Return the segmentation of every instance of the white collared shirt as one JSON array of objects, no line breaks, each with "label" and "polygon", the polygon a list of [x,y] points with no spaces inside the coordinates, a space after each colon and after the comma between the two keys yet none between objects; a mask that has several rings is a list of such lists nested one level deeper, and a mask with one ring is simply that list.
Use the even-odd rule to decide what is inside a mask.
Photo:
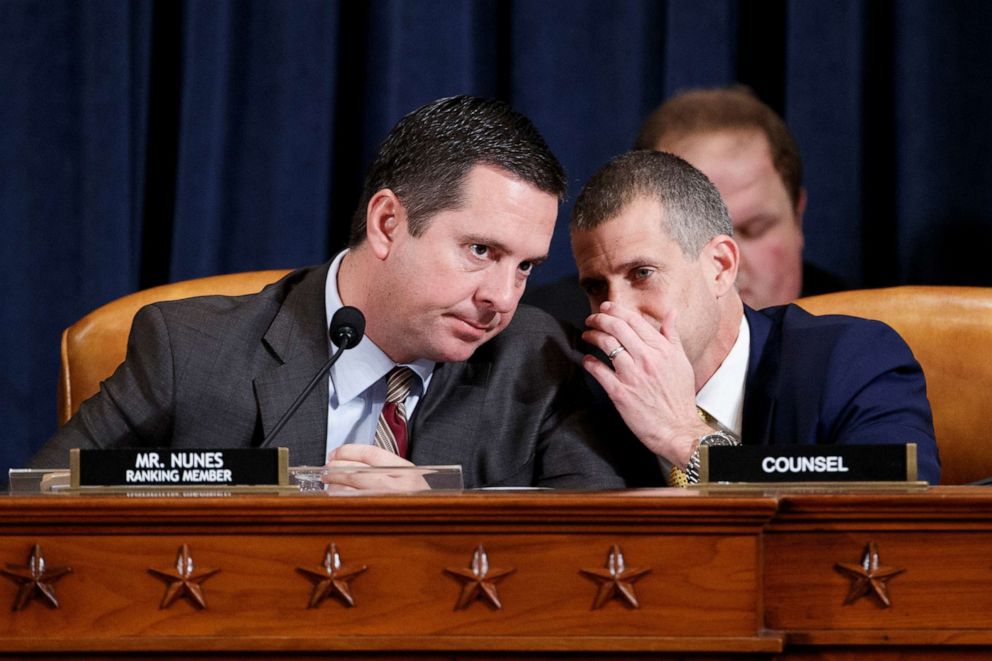
[{"label": "white collared shirt", "polygon": [[[731,432],[740,438],[742,433],[742,423],[745,386],[750,349],[750,332],[746,317],[742,315],[737,339],[727,356],[716,371],[696,394],[696,406],[710,415],[723,430]],[[666,481],[673,464],[660,455],[656,455]]]},{"label": "white collared shirt", "polygon": [[750,349],[750,332],[746,317],[742,315],[738,336],[731,350],[716,371],[697,393],[696,400],[697,406],[705,411],[725,430],[734,433],[739,439],[741,435],[745,387]]},{"label": "white collared shirt", "polygon": [[[386,390],[385,375],[397,365],[366,335],[356,347],[346,350],[330,370],[326,446],[325,453],[347,443],[372,444],[379,415],[385,402]],[[426,359],[404,364],[418,375],[406,400],[406,412],[409,419],[430,382],[436,362]],[[343,306],[337,284],[337,276],[346,250],[337,255],[329,268],[325,288],[325,309],[328,326],[335,312]],[[328,340],[330,351],[336,349]]]}]

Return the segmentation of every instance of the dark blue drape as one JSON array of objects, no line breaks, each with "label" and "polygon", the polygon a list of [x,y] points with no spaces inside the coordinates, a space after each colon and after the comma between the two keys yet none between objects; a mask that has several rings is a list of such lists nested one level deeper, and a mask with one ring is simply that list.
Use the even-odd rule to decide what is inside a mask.
[{"label": "dark blue drape", "polygon": [[[319,263],[343,244],[365,167],[384,133],[405,112],[436,97],[467,92],[503,98],[533,118],[567,168],[572,195],[599,164],[629,147],[643,116],[669,94],[684,87],[745,82],[784,115],[799,139],[810,197],[806,225],[808,259],[864,287],[916,282],[992,285],[982,251],[992,228],[990,205],[992,87],[985,79],[992,60],[992,4],[979,0],[648,0],[511,2],[506,0],[293,0],[2,0],[0,6],[0,275],[4,294],[0,332],[0,470],[22,463],[54,429],[59,333],[88,310],[138,288],[207,274]],[[552,259],[534,276],[538,283],[574,270],[565,229],[566,204],[553,243]]]}]

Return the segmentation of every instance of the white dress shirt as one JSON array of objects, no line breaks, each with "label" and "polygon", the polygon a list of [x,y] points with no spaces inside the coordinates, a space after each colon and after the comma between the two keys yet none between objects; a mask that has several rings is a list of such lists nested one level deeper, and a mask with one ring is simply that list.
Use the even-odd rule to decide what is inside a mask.
[{"label": "white dress shirt", "polygon": [[[396,365],[368,336],[364,336],[358,345],[345,351],[330,371],[326,447],[326,453],[346,443],[373,444],[377,420],[385,402],[387,387],[385,377]],[[418,376],[405,403],[408,420],[429,385],[435,365],[434,361],[421,359],[406,365]],[[329,269],[325,287],[325,309],[328,326],[335,312],[343,306],[337,284],[337,276],[346,250],[336,256]],[[327,338],[331,352],[336,349]]]},{"label": "white dress shirt", "polygon": [[738,336],[731,350],[718,369],[697,393],[696,404],[713,418],[723,430],[731,432],[740,438],[742,431],[742,419],[746,380],[750,348],[750,332],[746,317],[742,315]]},{"label": "white dress shirt", "polygon": [[[746,317],[742,315],[738,336],[731,350],[716,371],[696,394],[696,406],[711,416],[722,430],[730,432],[741,438],[745,385],[750,349],[750,332]],[[673,464],[662,456],[657,455],[664,476],[669,476]]]}]

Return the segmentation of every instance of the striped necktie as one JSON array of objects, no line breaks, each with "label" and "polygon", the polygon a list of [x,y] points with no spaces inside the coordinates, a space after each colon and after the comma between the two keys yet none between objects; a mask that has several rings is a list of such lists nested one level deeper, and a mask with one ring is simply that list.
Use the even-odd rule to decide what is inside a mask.
[{"label": "striped necktie", "polygon": [[387,391],[386,400],[377,422],[374,438],[374,445],[387,450],[402,457],[406,457],[408,450],[407,419],[405,401],[410,391],[416,374],[409,368],[405,367],[395,367],[387,375]]}]

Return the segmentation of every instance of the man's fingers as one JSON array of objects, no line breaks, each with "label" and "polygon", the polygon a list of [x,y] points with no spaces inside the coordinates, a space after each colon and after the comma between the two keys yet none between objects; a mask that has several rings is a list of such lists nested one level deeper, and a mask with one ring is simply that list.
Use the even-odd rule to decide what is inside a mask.
[{"label": "man's fingers", "polygon": [[328,456],[328,462],[337,461],[347,461],[358,462],[371,466],[412,466],[413,464],[395,454],[377,446],[360,444],[345,444],[331,451]]},{"label": "man's fingers", "polygon": [[344,484],[330,483],[326,483],[325,486],[325,490],[329,492],[354,492],[359,490],[358,488],[348,485]]},{"label": "man's fingers", "polygon": [[582,335],[584,340],[595,346],[608,355],[621,345],[628,351],[638,355],[642,352],[644,344],[642,340],[630,327],[627,322],[611,315],[600,313],[590,317],[588,323],[589,327]]},{"label": "man's fingers", "polygon": [[592,356],[586,355],[582,361],[583,366],[600,385],[611,399],[620,386],[620,382],[616,374],[613,370],[598,359]]},{"label": "man's fingers", "polygon": [[662,322],[661,333],[671,342],[677,346],[681,346],[681,341],[677,326],[678,314],[677,310],[671,309],[665,316]]},{"label": "man's fingers", "polygon": [[611,301],[605,301],[601,306],[601,312],[608,317],[614,317],[623,321],[638,337],[642,341],[649,345],[654,345],[659,332],[659,328],[651,324],[641,313],[637,311]]},{"label": "man's fingers", "polygon": [[358,471],[326,471],[322,477],[322,481],[332,487],[345,487],[352,490],[371,491],[421,491],[430,489],[429,485],[422,475],[417,474],[397,473],[378,473],[364,472]]},{"label": "man's fingers", "polygon": [[377,446],[356,444],[347,444],[339,447],[329,453],[322,480],[331,489],[382,491],[413,491],[429,489],[427,482],[417,472],[395,471],[362,471],[369,468],[395,468],[414,467],[413,463]]},{"label": "man's fingers", "polygon": [[582,337],[586,342],[598,348],[604,353],[608,355],[621,344],[620,340],[612,334],[599,330],[594,330],[590,329],[583,332]]},{"label": "man's fingers", "polygon": [[367,467],[371,467],[368,463],[357,461],[334,459],[328,461],[324,468],[344,468]]}]

